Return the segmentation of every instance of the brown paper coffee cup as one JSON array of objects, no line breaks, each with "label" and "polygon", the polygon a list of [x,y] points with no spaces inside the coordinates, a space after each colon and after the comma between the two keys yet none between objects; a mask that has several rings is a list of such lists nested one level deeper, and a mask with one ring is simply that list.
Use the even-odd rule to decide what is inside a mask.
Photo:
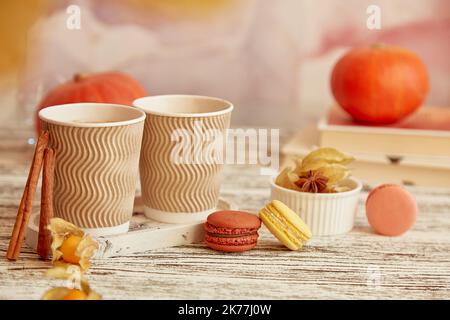
[{"label": "brown paper coffee cup", "polygon": [[55,150],[56,156],[54,195],[54,204],[55,216],[60,217],[78,226],[95,235],[113,234],[127,232],[132,214],[135,192],[138,174],[138,167],[145,115],[142,111],[132,107],[111,104],[93,103],[79,103],[50,107],[40,110],[39,115],[44,129],[50,132],[49,146]]},{"label": "brown paper coffee cup", "polygon": [[187,223],[206,219],[207,215],[214,211],[218,201],[220,181],[220,175],[223,163],[205,157],[213,139],[213,133],[221,134],[223,139],[230,123],[230,119],[233,106],[230,102],[220,99],[200,96],[182,95],[165,95],[159,96],[147,97],[135,100],[133,104],[147,114],[144,129],[144,134],[140,162],[140,176],[142,193],[144,204],[144,211],[147,217],[159,221],[171,223]]}]

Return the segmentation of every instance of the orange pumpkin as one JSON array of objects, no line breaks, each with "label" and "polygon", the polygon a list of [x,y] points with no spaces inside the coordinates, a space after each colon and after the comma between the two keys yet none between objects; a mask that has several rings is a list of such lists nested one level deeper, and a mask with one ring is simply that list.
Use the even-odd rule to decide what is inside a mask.
[{"label": "orange pumpkin", "polygon": [[148,95],[145,89],[133,78],[126,74],[118,72],[101,73],[84,75],[82,74],[75,74],[73,79],[50,90],[40,103],[37,108],[35,123],[37,133],[39,134],[41,129],[38,114],[39,110],[49,106],[72,103],[83,102],[111,103],[127,105],[131,105],[135,99]]},{"label": "orange pumpkin", "polygon": [[358,48],[351,50],[336,63],[331,76],[331,86],[332,92],[338,104],[356,120],[369,123],[380,124],[393,123],[412,113],[422,104],[429,90],[428,76],[426,67],[419,57],[409,50],[398,47],[375,45],[371,47]]}]

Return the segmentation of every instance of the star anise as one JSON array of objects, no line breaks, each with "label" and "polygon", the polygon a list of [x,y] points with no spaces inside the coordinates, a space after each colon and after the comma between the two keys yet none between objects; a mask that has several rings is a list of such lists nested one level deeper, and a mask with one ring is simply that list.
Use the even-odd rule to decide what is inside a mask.
[{"label": "star anise", "polygon": [[299,180],[294,183],[304,192],[316,193],[320,193],[325,192],[327,186],[328,178],[322,174],[319,170],[311,170],[305,175],[300,176]]}]

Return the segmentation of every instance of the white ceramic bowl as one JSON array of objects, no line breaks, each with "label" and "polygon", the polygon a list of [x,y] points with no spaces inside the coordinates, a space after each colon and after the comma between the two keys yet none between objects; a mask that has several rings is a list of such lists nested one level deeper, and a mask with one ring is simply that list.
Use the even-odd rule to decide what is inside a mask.
[{"label": "white ceramic bowl", "polygon": [[271,178],[271,199],[280,201],[284,203],[300,216],[310,228],[313,235],[333,235],[342,234],[350,231],[354,227],[354,222],[358,207],[358,202],[359,194],[362,188],[362,183],[354,178],[346,180],[344,184],[350,187],[350,191],[335,193],[309,193],[296,191],[284,188],[275,184],[275,178]]}]

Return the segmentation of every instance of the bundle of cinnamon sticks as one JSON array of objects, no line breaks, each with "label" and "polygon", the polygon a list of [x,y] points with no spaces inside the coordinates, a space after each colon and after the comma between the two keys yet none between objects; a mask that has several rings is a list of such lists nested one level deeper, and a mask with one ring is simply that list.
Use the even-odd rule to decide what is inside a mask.
[{"label": "bundle of cinnamon sticks", "polygon": [[7,259],[12,260],[17,260],[20,254],[29,220],[32,213],[32,206],[34,199],[41,170],[43,166],[43,173],[41,193],[41,205],[38,243],[37,252],[42,259],[48,259],[50,255],[51,237],[50,231],[46,229],[49,221],[53,216],[53,191],[55,160],[55,154],[54,150],[48,147],[49,137],[49,132],[45,131],[39,137],[36,146],[31,166],[19,207],[15,223],[7,252]]}]

